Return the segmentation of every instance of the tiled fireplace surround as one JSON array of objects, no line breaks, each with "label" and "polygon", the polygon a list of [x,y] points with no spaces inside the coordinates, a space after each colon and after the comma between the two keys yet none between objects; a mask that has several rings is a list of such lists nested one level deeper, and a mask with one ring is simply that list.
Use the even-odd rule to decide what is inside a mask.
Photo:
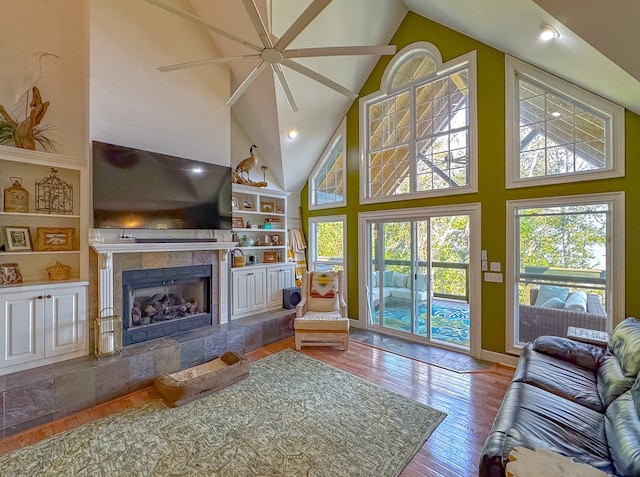
[{"label": "tiled fireplace surround", "polygon": [[[228,350],[248,352],[293,335],[294,310],[285,310],[256,315],[227,323],[224,314],[220,320],[220,300],[218,287],[214,286],[212,296],[213,325],[175,335],[124,347],[120,354],[99,359],[94,355],[93,322],[91,326],[90,355],[11,374],[0,377],[0,438],[43,424],[151,385],[158,374],[174,372],[213,359]],[[144,252],[113,254],[113,303],[116,314],[121,312],[121,274],[123,270],[206,264],[212,264],[212,277],[225,276],[225,272],[219,275],[220,267],[226,270],[226,262],[219,260],[226,250],[194,250],[174,252]],[[89,296],[89,318],[95,317],[99,311],[99,255],[92,251]],[[225,297],[222,298],[222,308],[226,309]]]}]

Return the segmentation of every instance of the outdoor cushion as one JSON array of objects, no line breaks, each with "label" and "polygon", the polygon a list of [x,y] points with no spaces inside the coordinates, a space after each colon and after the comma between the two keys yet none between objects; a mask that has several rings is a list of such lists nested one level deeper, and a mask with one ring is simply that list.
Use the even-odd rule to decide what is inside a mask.
[{"label": "outdoor cushion", "polygon": [[541,305],[542,308],[553,308],[560,309],[565,308],[565,302],[559,298],[557,297],[552,297]]},{"label": "outdoor cushion", "polygon": [[550,299],[555,297],[560,299],[564,302],[566,300],[569,293],[569,288],[565,287],[554,286],[548,285],[541,285],[538,294],[536,301],[534,306],[541,307],[544,303]]},{"label": "outdoor cushion", "polygon": [[386,287],[390,287],[394,286],[394,272],[392,271],[384,271],[384,275],[383,286]]},{"label": "outdoor cushion", "polygon": [[394,282],[393,286],[400,288],[406,288],[407,286],[408,275],[395,272],[394,273]]},{"label": "outdoor cushion", "polygon": [[[413,295],[412,294],[411,289],[407,288],[389,288],[392,297],[405,300],[411,300]],[[418,301],[425,301],[427,297],[426,291],[416,291],[415,294]]]},{"label": "outdoor cushion", "polygon": [[425,274],[418,274],[417,277],[416,286],[416,290],[422,292],[427,291],[427,278]]},{"label": "outdoor cushion", "polygon": [[583,312],[587,312],[587,297],[586,293],[582,291],[578,291],[569,295],[564,305],[565,308],[571,310]]}]

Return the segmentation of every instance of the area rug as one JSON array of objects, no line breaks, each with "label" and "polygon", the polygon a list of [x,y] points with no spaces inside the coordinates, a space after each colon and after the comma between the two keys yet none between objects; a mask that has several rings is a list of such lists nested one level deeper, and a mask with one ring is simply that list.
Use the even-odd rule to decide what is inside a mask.
[{"label": "area rug", "polygon": [[[470,330],[469,311],[465,310],[432,305],[431,314],[431,338],[440,341],[468,347],[470,344],[469,334]],[[402,307],[386,306],[384,313],[384,323],[388,327],[408,332],[410,332],[410,321],[409,310],[406,306]],[[426,334],[426,305],[422,304],[418,308],[418,332],[421,336]]]},{"label": "area rug", "polygon": [[140,405],[58,435],[0,457],[1,475],[22,476],[169,476],[397,476],[445,417],[443,413],[292,350],[286,350],[252,363],[250,378],[180,408],[168,408],[161,399]]}]

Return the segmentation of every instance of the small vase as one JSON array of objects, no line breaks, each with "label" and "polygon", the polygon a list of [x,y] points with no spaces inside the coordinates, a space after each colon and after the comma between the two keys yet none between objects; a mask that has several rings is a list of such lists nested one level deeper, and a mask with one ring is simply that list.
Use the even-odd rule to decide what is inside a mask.
[{"label": "small vase", "polygon": [[29,193],[26,189],[22,187],[22,178],[16,177],[11,177],[12,186],[8,187],[4,190],[4,212],[16,212],[25,213],[29,212]]}]

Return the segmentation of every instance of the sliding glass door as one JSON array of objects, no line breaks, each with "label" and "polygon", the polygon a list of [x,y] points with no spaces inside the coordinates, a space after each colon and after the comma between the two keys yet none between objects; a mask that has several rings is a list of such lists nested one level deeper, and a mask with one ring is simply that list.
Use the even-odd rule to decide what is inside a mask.
[{"label": "sliding glass door", "polygon": [[405,219],[382,217],[365,221],[368,247],[367,286],[368,326],[392,334],[407,334],[416,339],[470,349],[470,267],[471,247],[470,236],[471,222],[469,214],[422,215]]}]

